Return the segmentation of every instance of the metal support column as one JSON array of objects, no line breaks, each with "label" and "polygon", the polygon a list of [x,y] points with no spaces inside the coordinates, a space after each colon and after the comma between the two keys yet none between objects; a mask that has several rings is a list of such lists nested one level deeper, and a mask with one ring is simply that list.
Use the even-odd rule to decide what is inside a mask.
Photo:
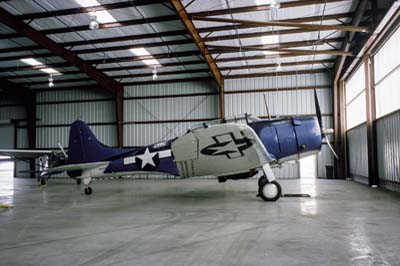
[{"label": "metal support column", "polygon": [[368,174],[369,186],[378,186],[379,184],[377,157],[376,150],[377,152],[376,141],[376,113],[375,102],[374,79],[374,74],[373,63],[372,58],[368,55],[364,55],[365,78],[366,94],[366,118],[367,134],[368,156]]},{"label": "metal support column", "polygon": [[122,148],[123,146],[123,121],[124,105],[124,101],[123,97],[124,95],[124,91],[125,90],[122,89],[118,90],[115,96],[116,117],[117,137],[117,144],[119,148]]}]

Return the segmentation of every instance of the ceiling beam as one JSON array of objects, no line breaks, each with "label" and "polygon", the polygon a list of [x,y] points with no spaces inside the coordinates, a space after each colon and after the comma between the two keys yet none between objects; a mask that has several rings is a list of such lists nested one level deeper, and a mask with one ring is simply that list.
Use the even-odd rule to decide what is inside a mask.
[{"label": "ceiling beam", "polygon": [[138,6],[142,6],[146,5],[157,4],[167,2],[167,0],[136,0],[134,1],[117,2],[115,3],[103,4],[99,6],[83,7],[74,8],[49,11],[33,13],[20,15],[16,15],[17,18],[21,20],[30,20],[42,18],[57,17],[57,16],[74,15],[83,13],[87,13],[95,11],[96,12],[105,10],[109,10],[127,8]]},{"label": "ceiling beam", "polygon": [[255,38],[265,36],[271,36],[278,35],[280,36],[294,34],[300,34],[304,33],[317,32],[322,30],[308,29],[289,29],[287,30],[280,30],[279,32],[275,31],[254,32],[248,33],[231,34],[218,36],[211,37],[207,37],[203,38],[203,42],[212,42],[216,41],[233,40],[238,39]]},{"label": "ceiling beam", "polygon": [[201,52],[209,67],[211,72],[217,83],[220,90],[223,90],[224,83],[223,78],[213,58],[209,52],[207,48],[202,41],[201,37],[198,32],[180,0],[170,0],[170,2],[175,9],[179,16],[182,22],[191,35],[193,40],[196,44]]},{"label": "ceiling beam", "polygon": [[[106,47],[92,48],[76,49],[78,50],[68,49],[72,52],[77,55],[83,54],[98,53],[127,50],[137,48],[148,48],[161,47],[178,45],[191,44],[193,43],[192,40],[178,40],[176,41],[154,42],[149,43],[137,44],[133,45],[115,46]],[[0,57],[0,62],[3,61],[17,60],[29,57],[40,58],[51,57],[55,55],[50,52],[42,52],[35,54],[21,55],[4,57]]]},{"label": "ceiling beam", "polygon": [[252,45],[250,46],[240,46],[234,47],[230,46],[210,45],[206,45],[210,48],[210,53],[223,53],[230,49],[234,52],[240,52],[244,50],[250,50],[254,49],[254,51],[262,50],[263,51],[269,51],[269,50],[273,51],[280,48],[306,47],[311,46],[320,45],[339,42],[343,42],[345,38],[339,37],[340,38],[317,39],[303,41],[285,42],[273,44]]},{"label": "ceiling beam", "polygon": [[[72,47],[86,45],[102,44],[109,43],[115,43],[127,41],[131,41],[147,39],[178,36],[183,36],[189,34],[184,30],[177,30],[175,31],[171,31],[156,33],[140,34],[132,35],[128,35],[116,37],[102,38],[90,40],[77,41],[65,42],[59,44],[65,47]],[[17,52],[26,51],[43,50],[43,48],[37,45],[29,45],[31,46],[26,46],[6,48],[0,49],[0,53],[4,53]]]},{"label": "ceiling beam", "polygon": [[22,21],[14,17],[13,15],[1,8],[0,9],[0,22],[4,24],[24,36],[30,39],[34,42],[46,49],[50,51],[54,54],[61,57],[72,65],[77,67],[91,78],[97,82],[100,86],[111,93],[116,94],[120,90],[122,90],[122,86],[117,82],[107,76],[89,64],[85,62],[77,56],[60,45],[56,43],[48,38],[43,34],[33,28]]},{"label": "ceiling beam", "polygon": [[[273,63],[271,64],[266,64],[246,65],[236,66],[220,67],[219,69],[222,71],[244,70],[249,69],[274,68],[278,67],[278,63]],[[329,59],[325,60],[311,60],[295,62],[284,62],[280,64],[282,67],[295,66],[309,65],[322,64],[330,64],[335,63],[335,59]]]},{"label": "ceiling beam", "polygon": [[[91,40],[75,41],[58,43],[66,47],[95,44],[111,43],[138,40],[177,36],[183,36],[188,34],[186,30],[175,30],[173,31],[169,31],[153,33],[130,35],[107,38],[102,38]],[[349,13],[344,13],[321,16],[305,17],[282,20],[284,22],[309,22],[333,20],[351,17],[355,14],[351,12]],[[256,26],[250,25],[230,25],[228,26],[222,26],[201,28],[197,29],[199,33],[205,33],[225,31],[239,29],[256,28]],[[228,35],[204,38],[203,41],[211,41],[233,39],[237,37],[244,38],[251,38],[256,37],[260,34],[267,36],[272,34],[272,32],[265,32],[261,33],[253,33],[234,35]],[[41,50],[43,48],[37,45],[29,45],[31,46],[13,47],[0,49],[0,53],[5,53],[27,51]],[[292,30],[284,30],[279,32],[279,35],[311,32],[316,30],[297,29]]]},{"label": "ceiling beam", "polygon": [[261,27],[269,26],[284,27],[290,27],[307,29],[326,30],[348,31],[353,32],[368,32],[370,31],[368,27],[349,26],[335,25],[325,25],[315,24],[299,23],[293,22],[271,21],[262,21],[242,20],[236,19],[218,18],[202,17],[196,16],[192,16],[192,20],[211,22],[231,23],[244,24],[253,25]]},{"label": "ceiling beam", "polygon": [[[127,50],[135,48],[147,48],[169,46],[176,45],[191,44],[193,40],[179,40],[177,41],[155,42],[132,45],[105,47],[93,48],[77,50],[70,50],[75,54],[84,54],[106,52]],[[244,48],[250,50],[248,49],[254,48],[255,50],[266,49],[298,47],[310,46],[338,42],[342,42],[344,38],[328,38],[330,39],[314,40],[296,42],[292,42],[280,43],[279,46],[277,44],[271,45],[258,45],[242,47],[242,48],[236,51],[239,52]],[[30,55],[21,55],[5,57],[0,57],[0,62],[7,61],[18,60],[29,57],[40,58],[50,57],[54,54],[47,52],[42,53]],[[208,51],[212,54],[221,53],[236,52],[234,51],[228,51],[225,49],[215,49]],[[175,53],[169,53],[171,56]]]},{"label": "ceiling beam", "polygon": [[[353,17],[352,24],[355,27],[359,25],[367,8],[368,4],[368,0],[360,0],[357,9],[355,16]],[[337,59],[337,62],[335,68],[335,82],[337,82],[338,81],[340,76],[346,59],[346,55],[344,55]],[[344,51],[350,51],[351,46],[355,33],[353,32],[349,32],[346,36],[346,42],[343,43],[341,49]]]},{"label": "ceiling beam", "polygon": [[[54,63],[46,62],[46,66],[26,66],[4,67],[0,67],[0,73],[9,72],[23,71],[30,70],[36,70],[46,68],[50,66],[54,68],[72,66],[66,62],[58,63]],[[84,62],[98,66],[97,65],[107,64],[114,63],[131,62],[140,61],[140,57],[135,57],[130,56],[126,57],[117,57],[113,58],[97,59],[87,60]],[[200,63],[204,63],[203,61],[197,60],[193,60],[185,62],[187,61],[169,63],[165,63],[159,62],[163,66],[176,66],[188,64],[192,64],[196,61]],[[194,56],[198,57],[201,56],[200,51],[195,51],[195,54],[191,53],[190,54],[186,53],[174,53],[177,57],[182,56]],[[138,66],[132,66],[131,70],[136,69],[140,69],[153,68],[146,65],[140,65]],[[157,58],[155,59],[162,59],[169,58],[167,54],[156,54]],[[103,71],[103,68],[99,68],[99,71]]]},{"label": "ceiling beam", "polygon": [[[161,76],[175,75],[188,74],[205,73],[209,73],[209,68],[203,68],[201,69],[186,70],[170,71],[160,72],[156,75]],[[122,85],[123,83],[121,79],[139,78],[146,77],[152,77],[153,73],[151,71],[147,73],[133,74],[129,74],[111,75],[109,77],[119,81]],[[84,77],[84,78],[74,76],[72,77],[67,77],[63,79],[58,79],[64,77],[62,76],[58,77],[54,77],[54,83],[58,84],[63,83],[70,83],[77,82],[90,81],[93,79]],[[42,80],[38,81],[34,81],[20,82],[16,83],[16,84],[24,86],[35,85],[44,85],[48,84],[48,80]]]},{"label": "ceiling beam", "polygon": [[[322,55],[320,54],[329,55],[343,55],[350,56],[354,55],[350,52],[335,50],[312,50],[296,49],[274,48],[273,49],[269,48],[246,47],[232,46],[226,46],[208,45],[207,47],[212,49],[216,49],[228,51],[232,52],[249,51],[268,51],[272,52],[289,53],[301,55]],[[209,50],[212,51],[214,50]]]},{"label": "ceiling beam", "polygon": [[[131,82],[127,82],[122,85],[126,86],[131,86],[144,85],[157,84],[174,83],[198,81],[210,81],[214,80],[213,78],[209,77],[198,77],[194,78],[186,78],[172,79],[168,79],[160,80],[162,79],[155,80]],[[94,85],[85,85],[81,86],[69,86],[53,88],[39,88],[31,89],[36,92],[45,91],[50,91],[79,90],[94,90],[98,89],[98,87]]]},{"label": "ceiling beam", "polygon": [[[146,18],[131,20],[126,21],[114,22],[99,24],[99,29],[106,29],[120,27],[145,24],[152,23],[163,22],[176,20],[180,19],[175,15],[166,15],[168,16],[163,16]],[[42,30],[39,32],[45,35],[65,33],[73,32],[86,31],[90,31],[89,25],[82,25],[78,26],[58,28],[52,29]],[[12,33],[0,34],[0,39],[4,39],[17,38],[22,36],[17,30],[17,33]]]},{"label": "ceiling beam", "polygon": [[[145,56],[130,56],[110,58],[105,58],[88,60],[84,61],[89,64],[95,64],[93,65],[111,63],[140,61],[150,59],[161,59],[181,57],[185,57],[196,56],[196,57],[201,56],[201,52],[196,50],[186,51],[181,52],[169,53],[156,54]],[[35,55],[26,55],[21,57],[20,55],[16,56],[4,57],[0,57],[0,61],[7,61],[18,60],[22,58],[32,57],[33,58],[40,58],[40,53]],[[47,66],[57,66],[57,63],[46,63]],[[79,58],[78,56],[74,54],[75,58]],[[58,55],[56,53],[53,57]],[[0,71],[1,72],[2,67]]]},{"label": "ceiling beam", "polygon": [[[144,65],[135,65],[133,66],[120,66],[112,67],[96,68],[100,71],[105,72],[120,71],[139,70],[143,70],[147,69],[152,70],[154,66]],[[191,61],[184,61],[180,62],[166,63],[162,64],[162,68],[176,67],[194,65],[205,65],[205,62],[197,60],[193,60]],[[8,79],[25,78],[29,78],[44,77],[49,75],[41,71],[37,73],[29,74],[20,73],[17,75],[13,74],[9,75],[2,75],[2,77]],[[63,74],[67,75],[79,74],[83,73],[79,70],[63,70]],[[66,66],[70,65],[67,63],[62,63]],[[24,70],[33,70],[32,68]],[[41,67],[44,68],[46,67]]]},{"label": "ceiling beam", "polygon": [[281,54],[262,55],[250,56],[242,56],[236,57],[220,58],[216,59],[217,64],[218,63],[222,63],[239,61],[243,61],[260,60],[270,60],[280,58],[288,58],[304,56],[304,55],[295,54],[291,53],[285,53]]},{"label": "ceiling beam", "polygon": [[[255,6],[250,6],[234,8],[229,9],[225,9],[206,11],[191,13],[191,15],[198,16],[205,16],[203,17],[210,16],[225,15],[229,14],[244,13],[271,10],[270,5],[257,5]],[[312,5],[329,3],[338,2],[348,2],[348,0],[302,0],[298,1],[293,1],[280,3],[280,9],[282,9],[294,7],[307,6]]]},{"label": "ceiling beam", "polygon": [[289,71],[273,72],[261,73],[245,74],[229,75],[225,75],[224,78],[227,79],[236,79],[249,78],[258,77],[277,76],[297,75],[306,74],[324,73],[328,72],[329,73],[327,69],[315,69],[311,70],[307,70]]}]

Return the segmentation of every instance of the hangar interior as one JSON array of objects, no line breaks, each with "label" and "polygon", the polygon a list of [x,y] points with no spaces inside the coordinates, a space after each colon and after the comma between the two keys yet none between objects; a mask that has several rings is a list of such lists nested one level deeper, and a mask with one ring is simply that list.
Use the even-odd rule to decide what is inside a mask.
[{"label": "hangar interior", "polygon": [[317,117],[314,93],[318,96],[323,127],[334,131],[327,137],[339,159],[324,142],[319,153],[306,159],[296,160],[271,168],[287,196],[274,203],[266,203],[255,197],[257,189],[253,179],[218,184],[213,176],[181,180],[174,176],[149,172],[126,176],[119,180],[94,180],[95,193],[89,196],[63,173],[55,175],[46,186],[39,186],[36,179],[42,166],[38,159],[15,160],[6,156],[0,158],[0,255],[7,265],[151,265],[258,265],[267,263],[271,265],[398,265],[400,251],[398,223],[400,195],[400,94],[399,85],[400,1],[391,0],[133,0],[0,0],[0,149],[37,150],[68,150],[70,126],[77,119],[84,121],[102,143],[110,147],[132,149],[182,136],[189,129],[221,119],[240,117],[246,114],[263,119]]}]

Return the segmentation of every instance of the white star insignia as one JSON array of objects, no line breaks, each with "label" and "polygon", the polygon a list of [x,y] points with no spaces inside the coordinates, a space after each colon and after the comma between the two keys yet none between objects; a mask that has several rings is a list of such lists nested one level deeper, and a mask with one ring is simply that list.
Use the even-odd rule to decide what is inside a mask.
[{"label": "white star insignia", "polygon": [[153,158],[155,153],[150,153],[149,149],[147,147],[144,153],[144,154],[136,156],[142,160],[142,164],[141,168],[143,168],[148,164],[154,166],[152,167],[156,167],[155,162],[154,164]]}]

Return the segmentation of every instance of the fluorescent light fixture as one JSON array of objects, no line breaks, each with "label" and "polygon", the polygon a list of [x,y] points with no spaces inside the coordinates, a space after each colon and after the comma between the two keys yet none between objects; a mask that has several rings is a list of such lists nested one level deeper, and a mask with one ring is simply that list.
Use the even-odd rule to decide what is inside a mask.
[{"label": "fluorescent light fixture", "polygon": [[22,62],[26,64],[28,64],[32,66],[36,66],[43,65],[42,63],[35,59],[31,58],[24,58],[26,59],[21,59]]},{"label": "fluorescent light fixture", "polygon": [[278,0],[256,0],[256,4],[259,5],[270,5],[270,7],[276,9],[280,8],[280,1]]},{"label": "fluorescent light fixture", "polygon": [[98,11],[95,13],[97,18],[97,21],[101,23],[109,23],[116,22],[116,20],[108,11],[104,10],[105,11]]},{"label": "fluorescent light fixture", "polygon": [[44,68],[39,70],[42,71],[48,74],[55,75],[62,75],[61,73],[56,70],[52,68]]},{"label": "fluorescent light fixture", "polygon": [[98,6],[101,4],[96,0],[75,0],[77,3],[83,7],[89,7]]},{"label": "fluorescent light fixture", "polygon": [[129,50],[137,56],[146,56],[151,54],[144,48],[134,48]]},{"label": "fluorescent light fixture", "polygon": [[[279,43],[279,35],[273,35],[271,36],[262,36],[261,39],[263,45],[268,45],[277,44],[278,47]],[[266,55],[278,54],[278,52],[268,51],[264,51],[262,52]]]},{"label": "fluorescent light fixture", "polygon": [[[151,54],[144,48],[134,48],[129,50],[137,56],[151,56]],[[160,63],[155,59],[146,59],[141,61],[147,65],[160,65]]]},{"label": "fluorescent light fixture", "polygon": [[[97,22],[102,23],[107,23],[116,22],[116,19],[106,10],[102,10],[100,11],[92,12],[91,17],[95,12],[96,20]],[[101,4],[96,0],[75,0],[80,6],[85,7],[92,7],[101,6]]]},{"label": "fluorescent light fixture", "polygon": [[39,61],[33,58],[24,58],[26,59],[21,59],[22,62],[29,65],[34,66],[42,66],[47,68],[43,68],[39,69],[39,70],[48,74],[55,75],[62,75],[61,73],[56,70],[55,69],[46,67],[46,65],[45,65]]},{"label": "fluorescent light fixture", "polygon": [[149,59],[145,60],[142,60],[142,62],[143,62],[147,65],[159,65],[159,62],[155,59]]}]

